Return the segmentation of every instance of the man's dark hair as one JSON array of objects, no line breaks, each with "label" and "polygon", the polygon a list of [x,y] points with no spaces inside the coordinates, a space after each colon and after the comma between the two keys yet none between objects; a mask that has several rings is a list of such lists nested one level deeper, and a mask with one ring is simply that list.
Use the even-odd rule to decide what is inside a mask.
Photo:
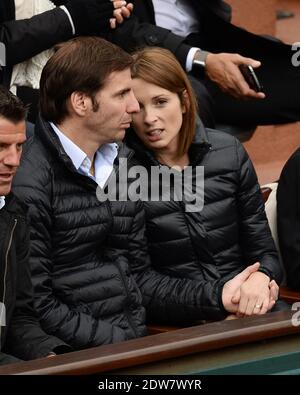
[{"label": "man's dark hair", "polygon": [[28,110],[27,106],[16,96],[4,87],[0,85],[0,117],[6,118],[10,121],[15,123],[20,122],[26,119],[27,114]]},{"label": "man's dark hair", "polygon": [[56,46],[56,51],[48,61],[43,70],[40,82],[40,106],[41,114],[45,120],[57,123],[61,122],[68,115],[67,100],[73,92],[78,91],[87,94],[92,100],[96,112],[97,106],[95,99],[95,95],[104,85],[108,76],[115,71],[122,71],[130,67],[133,61],[131,56],[123,50],[115,45],[103,39],[96,37],[78,37]]}]

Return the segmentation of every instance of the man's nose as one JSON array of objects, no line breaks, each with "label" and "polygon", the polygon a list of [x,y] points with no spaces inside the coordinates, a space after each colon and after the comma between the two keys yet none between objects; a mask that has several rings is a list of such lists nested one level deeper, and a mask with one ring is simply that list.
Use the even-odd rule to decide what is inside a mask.
[{"label": "man's nose", "polygon": [[18,167],[20,163],[20,158],[21,154],[20,152],[15,145],[11,145],[13,146],[9,146],[4,154],[4,159],[3,163],[7,166],[14,167]]},{"label": "man's nose", "polygon": [[131,114],[132,113],[136,113],[140,111],[139,103],[138,102],[133,92],[131,92],[130,95],[129,102],[127,108],[127,112]]}]

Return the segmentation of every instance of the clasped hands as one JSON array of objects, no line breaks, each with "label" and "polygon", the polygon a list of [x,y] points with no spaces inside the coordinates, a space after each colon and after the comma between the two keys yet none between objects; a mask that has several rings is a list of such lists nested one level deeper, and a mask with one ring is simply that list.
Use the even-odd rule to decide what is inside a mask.
[{"label": "clasped hands", "polygon": [[265,274],[258,271],[260,264],[257,262],[247,268],[225,284],[223,288],[222,299],[224,307],[229,313],[233,314],[237,317],[241,317],[255,315],[260,315],[264,314],[272,309],[278,298],[279,288],[277,284],[274,280],[270,281],[269,277]]}]

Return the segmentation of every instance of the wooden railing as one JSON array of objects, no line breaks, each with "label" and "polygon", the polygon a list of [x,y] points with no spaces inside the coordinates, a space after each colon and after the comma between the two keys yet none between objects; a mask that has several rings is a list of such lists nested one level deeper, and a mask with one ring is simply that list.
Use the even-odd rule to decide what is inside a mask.
[{"label": "wooden railing", "polygon": [[292,304],[296,302],[300,302],[300,292],[294,291],[287,287],[280,286],[280,298],[284,300],[288,303]]},{"label": "wooden railing", "polygon": [[237,320],[223,321],[186,328],[128,341],[117,344],[103,346],[56,356],[52,358],[47,358],[0,367],[0,374],[32,374],[39,375],[44,374],[49,375],[62,374],[66,375],[91,374],[106,372],[112,372],[118,369],[130,367],[203,352],[224,348],[230,346],[300,333],[300,326],[294,326],[292,322],[292,310],[282,312],[270,313],[263,316],[254,316]]}]

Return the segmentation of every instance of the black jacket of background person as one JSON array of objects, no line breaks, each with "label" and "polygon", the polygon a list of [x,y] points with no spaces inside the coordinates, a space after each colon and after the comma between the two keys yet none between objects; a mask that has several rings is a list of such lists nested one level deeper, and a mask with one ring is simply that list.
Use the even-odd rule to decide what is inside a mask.
[{"label": "black jacket of background person", "polygon": [[[65,152],[49,123],[39,119],[35,131],[35,136],[27,143],[22,156],[22,162],[14,180],[14,192],[28,205],[31,224],[31,254],[30,261],[35,292],[35,304],[42,326],[47,333],[55,334],[75,348],[84,348],[104,344],[117,342],[145,335],[145,310],[158,321],[164,319],[167,310],[174,320],[179,319],[183,322],[198,319],[223,319],[226,315],[221,300],[222,288],[227,278],[218,279],[206,282],[168,277],[154,271],[151,267],[144,235],[144,214],[142,202],[128,202],[98,201],[96,194],[97,184],[90,178],[78,173],[70,159]],[[129,159],[133,152],[121,144],[119,156]],[[114,164],[118,171],[118,159]]]},{"label": "black jacket of background person", "polygon": [[4,364],[17,362],[17,358],[28,360],[43,357],[47,355],[52,351],[58,352],[70,351],[70,347],[66,346],[64,342],[54,337],[47,335],[42,331],[33,308],[33,297],[29,263],[29,238],[28,227],[23,209],[20,202],[11,194],[6,197],[6,205],[0,211],[0,301],[5,305],[6,313],[6,319],[5,326],[0,326],[1,341],[0,364]]},{"label": "black jacket of background person", "polygon": [[300,149],[297,149],[285,165],[282,171],[279,182],[277,194],[277,212],[278,232],[280,249],[287,275],[287,285],[300,292],[300,207],[299,203],[300,199]]},{"label": "black jacket of background person", "polygon": [[[149,252],[153,265],[158,271],[173,276],[208,281],[217,280],[229,275],[233,276],[242,271],[245,267],[258,261],[261,265],[260,270],[280,284],[282,277],[282,272],[278,259],[276,249],[270,231],[264,209],[264,205],[254,169],[245,150],[238,140],[228,134],[215,130],[205,129],[203,125],[199,122],[194,140],[189,150],[190,162],[192,167],[204,166],[204,206],[201,211],[187,212],[184,204],[180,201],[144,201],[146,220],[146,234],[149,245]],[[142,144],[132,132],[127,142],[136,152],[136,162],[149,168],[160,164]],[[193,186],[195,192],[195,177]]]}]

